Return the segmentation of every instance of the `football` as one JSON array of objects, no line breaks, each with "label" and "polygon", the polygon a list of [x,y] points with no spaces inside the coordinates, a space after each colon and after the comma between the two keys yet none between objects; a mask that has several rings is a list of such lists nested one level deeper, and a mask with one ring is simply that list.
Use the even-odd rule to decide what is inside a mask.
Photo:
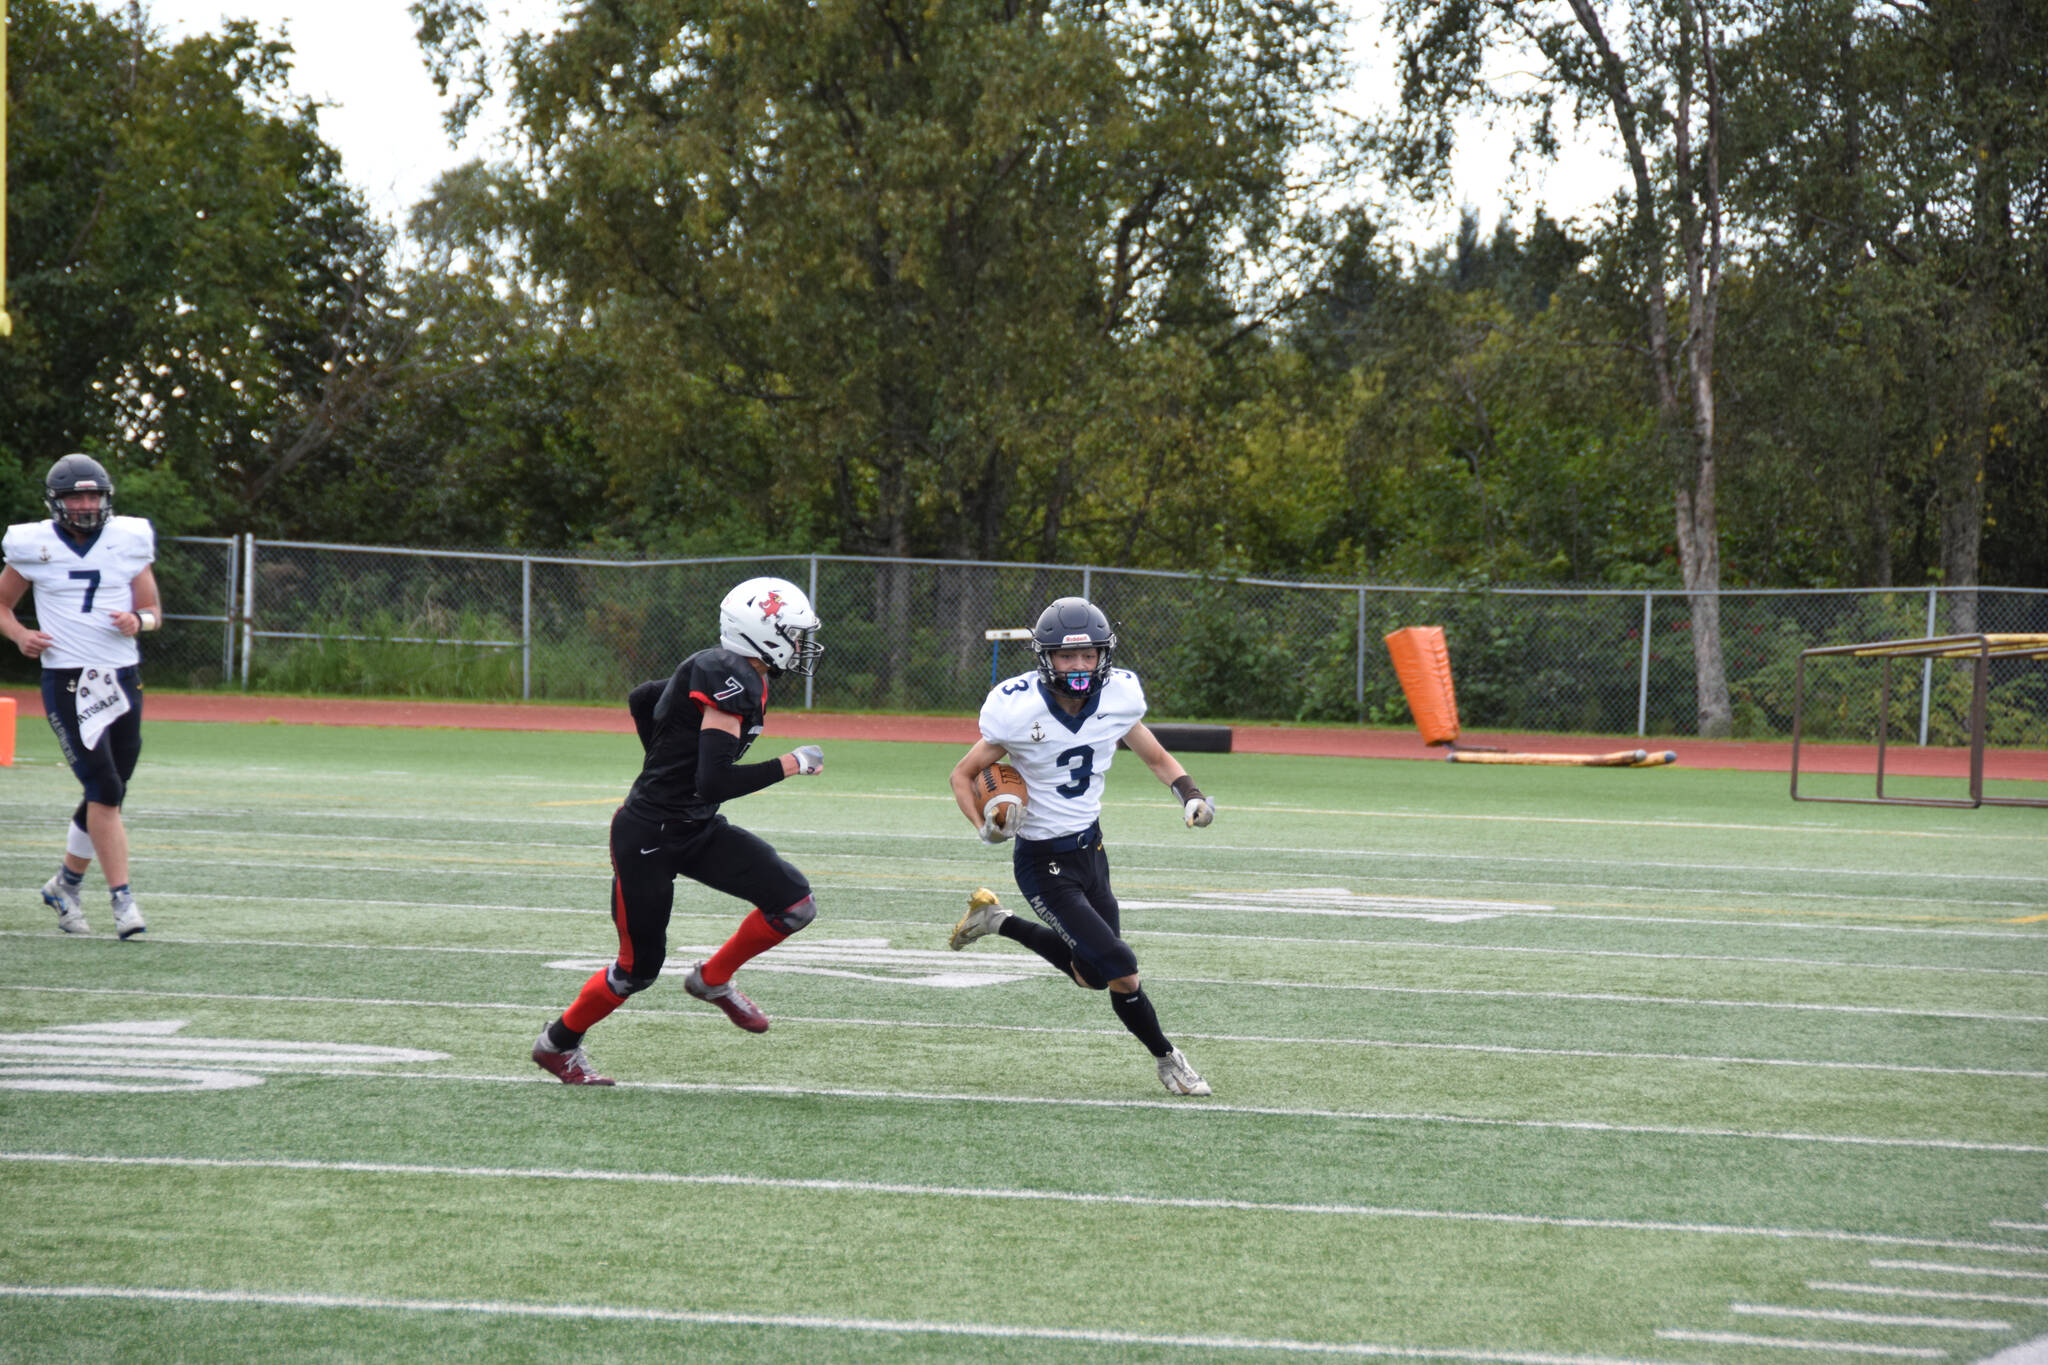
[{"label": "football", "polygon": [[996,822],[1006,829],[1012,828],[1021,817],[1019,813],[1028,800],[1025,782],[1017,770],[1008,764],[996,763],[985,768],[974,778],[974,786],[985,819],[989,818],[991,806],[1000,804],[1017,808],[1006,812]]}]

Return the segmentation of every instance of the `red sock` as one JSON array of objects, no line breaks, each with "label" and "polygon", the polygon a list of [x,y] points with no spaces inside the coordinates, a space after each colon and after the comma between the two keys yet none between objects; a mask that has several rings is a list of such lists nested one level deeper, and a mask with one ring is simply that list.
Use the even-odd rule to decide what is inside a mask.
[{"label": "red sock", "polygon": [[624,1003],[625,997],[618,995],[608,987],[607,970],[601,968],[585,982],[575,1001],[562,1013],[563,1026],[577,1033],[586,1032]]},{"label": "red sock", "polygon": [[721,948],[702,965],[701,976],[706,984],[714,986],[725,984],[744,963],[779,943],[789,936],[772,928],[759,908],[751,912]]}]

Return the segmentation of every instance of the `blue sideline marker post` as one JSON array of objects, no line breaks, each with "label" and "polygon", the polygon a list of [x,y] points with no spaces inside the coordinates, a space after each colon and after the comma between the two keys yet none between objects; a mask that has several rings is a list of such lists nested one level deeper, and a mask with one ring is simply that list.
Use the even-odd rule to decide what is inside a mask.
[{"label": "blue sideline marker post", "polygon": [[991,688],[1000,683],[999,657],[1000,644],[1005,640],[1028,641],[1032,638],[1032,630],[1028,628],[991,628],[984,631],[984,638],[991,643]]}]

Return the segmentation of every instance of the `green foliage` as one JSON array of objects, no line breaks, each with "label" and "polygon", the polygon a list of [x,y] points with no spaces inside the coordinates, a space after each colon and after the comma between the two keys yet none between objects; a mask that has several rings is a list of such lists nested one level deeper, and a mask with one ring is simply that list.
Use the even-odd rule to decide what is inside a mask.
[{"label": "green foliage", "polygon": [[288,49],[243,22],[166,47],[146,33],[128,33],[93,6],[64,0],[15,0],[9,16],[13,37],[8,109],[10,298],[15,334],[0,347],[0,463],[37,476],[57,455],[73,449],[103,450],[111,470],[174,527],[233,524],[264,475],[313,435],[333,376],[353,368],[357,331],[380,278],[383,245],[318,132],[314,108],[285,95]]},{"label": "green foliage", "polygon": [[[518,647],[491,647],[473,642],[518,640],[518,625],[472,612],[422,619],[384,611],[365,619],[315,619],[307,623],[308,632],[333,638],[259,642],[251,657],[250,686],[256,690],[333,695],[452,697],[480,700],[517,699],[521,696],[521,657]],[[439,638],[450,643],[411,643],[422,638]]]},{"label": "green foliage", "polygon": [[[1314,103],[1336,80],[1329,14],[1321,0],[1278,6],[1229,5],[1224,16],[1176,0],[1119,11],[1083,6],[901,10],[884,3],[811,8],[648,0],[579,10],[559,32],[514,44],[507,77],[535,174],[498,173],[496,227],[518,237],[526,269],[576,306],[598,352],[619,358],[614,383],[590,395],[591,433],[615,481],[645,492],[637,528],[804,525],[852,550],[994,556],[1035,540],[1061,544],[1061,509],[1095,471],[1072,462],[1074,447],[1109,436],[1113,462],[1144,464],[1148,450],[1114,433],[1126,414],[1141,424],[1188,392],[1179,375],[1155,405],[1151,347],[1184,333],[1207,345],[1228,335],[1258,291],[1241,291],[1287,232],[1302,195],[1293,164],[1323,129]],[[416,6],[445,69],[475,72],[476,36],[458,5]]]},{"label": "green foliage", "polygon": [[[1670,587],[1680,581],[1669,468],[1640,354],[1645,250],[1625,204],[1562,224],[1538,209],[1524,230],[1469,210],[1449,240],[1419,248],[1391,241],[1378,198],[1337,206],[1312,178],[1347,154],[1326,100],[1340,79],[1327,3],[935,8],[646,0],[577,8],[559,28],[491,49],[478,5],[422,0],[421,34],[459,103],[510,92],[521,157],[447,175],[411,221],[417,261],[393,268],[308,108],[285,94],[290,49],[245,25],[171,45],[77,0],[14,0],[9,227],[16,336],[0,346],[0,516],[40,516],[39,476],[55,453],[85,448],[115,470],[123,507],[176,532],[694,556],[843,550],[1481,586],[1519,583]],[[1935,581],[2048,582],[2048,296],[2037,248],[2048,228],[2048,125],[2038,109],[2048,41],[2025,5],[1657,4],[1634,11],[1650,28],[1700,13],[1721,35],[1722,173],[1741,253],[1726,264],[1714,358],[1723,582],[1793,586]],[[1596,81],[1562,3],[1437,7],[1404,0],[1391,13],[1415,57],[1402,118],[1361,143],[1378,169],[1430,184],[1459,103],[1495,101],[1532,157]],[[1259,686],[1205,661],[1188,707],[1257,704],[1276,715],[1348,716],[1357,697]],[[917,680],[918,661],[881,666],[845,695],[908,706],[973,678],[954,623],[934,638],[945,682]],[[1566,676],[1486,700],[1507,715],[1612,713]],[[923,630],[898,594],[850,602],[879,642]],[[618,643],[636,670],[675,638],[650,602]],[[1547,61],[1541,83],[1486,81],[1487,63],[1524,39]],[[1633,47],[1628,78],[1658,91],[1678,80],[1677,48]],[[1293,660],[1356,645],[1269,621]],[[1651,159],[1654,200],[1678,205],[1677,167]],[[1666,99],[1641,108],[1653,145],[1677,114]],[[1653,674],[1691,667],[1660,628]],[[1369,679],[1366,714],[1399,707]],[[1775,726],[1773,706],[1752,697],[1749,724]]]},{"label": "green foliage", "polygon": [[1234,595],[1207,584],[1196,591],[1192,604],[1176,615],[1170,642],[1147,651],[1147,683],[1153,707],[1163,716],[1207,717],[1294,718],[1305,675],[1306,636],[1280,627],[1270,614],[1244,612]]}]

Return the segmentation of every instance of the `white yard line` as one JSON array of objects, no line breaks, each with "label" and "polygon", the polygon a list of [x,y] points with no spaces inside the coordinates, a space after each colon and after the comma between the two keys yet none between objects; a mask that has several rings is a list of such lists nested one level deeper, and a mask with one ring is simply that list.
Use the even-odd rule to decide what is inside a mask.
[{"label": "white yard line", "polygon": [[1990,1219],[1990,1225],[2001,1229],[2037,1232],[2048,1232],[2048,1222],[2032,1222]]},{"label": "white yard line", "polygon": [[[1439,872],[1426,877],[1397,876],[1361,871],[1356,874],[1373,881],[1442,884],[1449,879],[1467,885],[1558,888],[1569,890],[1598,890],[1738,897],[1768,897],[1781,900],[1845,900],[1924,905],[1962,905],[2041,910],[2048,909],[2048,900],[1994,901],[1890,894],[1883,891],[1850,893],[1803,889],[1760,891],[1743,888],[1675,887],[1657,884],[1546,880],[1541,878],[1491,878],[1447,877]],[[1426,851],[1388,855],[1374,851],[1282,846],[1205,845],[1205,849],[1267,857],[1301,857],[1352,858],[1396,856],[1439,863],[1444,859]],[[756,827],[761,834],[843,840],[851,836],[844,830],[822,830],[768,825]],[[388,813],[328,811],[265,812],[326,819],[343,818],[397,820],[405,817]],[[956,844],[960,837],[899,830],[888,836],[893,840],[942,840]],[[1182,845],[1150,841],[1118,839],[1118,847],[1133,849],[1167,849],[1184,852]],[[282,864],[208,859],[209,865],[251,868],[276,867]],[[1124,871],[1183,871],[1187,870],[1127,864]],[[1793,869],[1785,870],[1792,875],[1831,874],[1835,869]],[[1442,855],[1446,857],[1468,857],[1485,864],[1516,859],[1490,859],[1485,855]],[[572,875],[604,875],[603,864],[592,858],[589,872]],[[1617,860],[1610,865],[1625,867],[1655,866],[1659,864]],[[1897,880],[1891,873],[1864,873],[1886,884]],[[936,861],[957,866],[961,860],[912,857],[907,861]],[[514,875],[478,865],[474,870],[481,875]],[[539,821],[569,828],[594,829],[594,825]],[[1725,865],[1732,872],[1767,871],[1771,869]],[[374,867],[361,870],[395,873],[414,869]],[[445,822],[460,823],[469,817],[436,815]],[[1579,860],[1557,859],[1561,865],[1588,866]],[[1687,870],[1705,865],[1671,864],[1673,870]],[[2021,885],[2032,884],[2025,876],[2010,879]],[[827,856],[860,857],[859,853],[843,852]],[[891,862],[906,861],[901,855],[890,855]],[[1907,871],[1899,876],[1921,876]],[[576,847],[565,843],[549,847]],[[537,823],[491,821],[495,823]],[[1295,874],[1313,876],[1329,874]]]},{"label": "white yard line", "polygon": [[[742,1083],[623,1081],[618,1090],[794,1098],[824,1098],[911,1104],[999,1105],[1081,1109],[1162,1111],[1192,1118],[1254,1117],[1344,1122],[1433,1125],[1733,1141],[1939,1151],[1994,1155],[2048,1155],[2048,1146],[1955,1138],[1882,1136],[1619,1123],[1593,1120],[1513,1118],[1392,1111],[1354,1111],[1299,1107],[1190,1103],[1185,1100],[1122,1100]],[[413,1080],[460,1084],[555,1084],[543,1074],[449,1073],[248,1065],[237,1068],[245,1071],[289,1070],[291,1074]],[[1927,1243],[1909,1239],[1900,1243],[2048,1255],[2048,1245],[1961,1242]]]},{"label": "white yard line", "polygon": [[1245,939],[1337,946],[1437,950],[1441,951],[1725,964],[1810,967],[1856,971],[1888,971],[2048,977],[2048,969],[2005,967],[1956,966],[1919,963],[1890,963],[1784,957],[1670,953],[1583,948],[1451,943],[1417,939],[1304,938],[1276,939],[1177,931],[1139,930],[1139,936],[1160,938]]},{"label": "white yard line", "polygon": [[[2048,1016],[1981,1011],[1960,1011],[1794,1001],[1754,1001],[1609,993],[1395,986],[1382,984],[1189,977],[1154,975],[1162,983],[1253,989],[1295,989],[1477,998],[1518,999],[1640,1006],[1775,1010],[2007,1023],[2048,1023]],[[159,945],[260,947],[344,952],[467,955],[554,958],[579,955],[576,947],[514,948],[421,944],[397,945],[234,938],[202,938],[165,935],[152,931],[149,942]],[[48,931],[0,930],[0,938],[53,938]]]},{"label": "white yard line", "polygon": [[[1915,925],[1873,925],[1769,919],[1721,920],[1682,915],[1627,915],[1585,911],[1520,909],[1498,902],[1495,919],[1536,919],[1663,926],[1681,929],[1712,928],[1853,934],[1879,934],[1998,940],[2009,945],[2048,946],[2048,934],[2012,930],[1923,927]],[[152,891],[153,898],[171,900],[359,905],[528,913],[607,914],[602,905],[567,907],[528,907],[459,902],[376,900],[337,897],[241,896],[175,891]],[[944,898],[950,906],[961,899],[960,887],[975,879],[963,875],[951,886],[878,886],[870,882],[840,882],[821,877],[813,881],[817,887],[857,894],[885,893]],[[1257,942],[1368,942],[1338,938],[1298,938],[1140,929],[1156,935]],[[861,919],[846,923],[899,924],[934,926],[927,920]],[[36,894],[41,883],[0,887],[0,894]],[[289,871],[293,864],[259,864],[263,867]],[[1290,873],[1291,878],[1311,879],[1318,874]],[[1983,905],[1978,900],[1952,904]],[[410,868],[405,870],[416,875],[422,868]],[[1160,869],[1185,873],[1188,869]]]},{"label": "white yard line", "polygon": [[[1376,873],[1324,874],[1294,872],[1290,877],[1334,879],[1344,875],[1377,883],[1413,884],[1439,888],[1448,885],[1542,890],[1547,893],[1599,891],[1794,901],[1823,901],[1978,909],[1991,908],[2048,911],[2048,900],[2005,901],[1976,898],[1791,890],[1780,890],[1531,879],[1430,876],[1391,876]],[[453,863],[446,859],[398,866],[363,863],[329,864],[223,859],[217,857],[152,859],[145,854],[137,858],[137,866],[197,866],[251,870],[337,872],[416,875],[426,870],[476,877],[542,877],[552,880],[605,879],[609,870],[593,859],[576,871],[540,872],[533,862],[506,867],[500,859]],[[826,853],[824,858],[884,858],[892,865],[931,861],[954,869],[965,865],[965,859]],[[1195,869],[1125,863],[1118,870],[1123,873],[1188,874]],[[1499,913],[1547,914],[1544,910],[1513,911],[1504,907]],[[578,866],[572,860],[553,860],[548,866]],[[1225,913],[1229,907],[1217,906],[1214,913]]]},{"label": "white yard line", "polygon": [[1996,1293],[1929,1289],[1898,1286],[1882,1286],[1846,1282],[1806,1281],[1806,1287],[1812,1290],[1889,1297],[1920,1298],[1947,1301],[1980,1302],[2030,1307],[2048,1307],[2048,1297],[2001,1294]]},{"label": "white yard line", "polygon": [[1738,1303],[1730,1304],[1730,1311],[1736,1315],[1850,1323],[1862,1325],[1927,1327],[1960,1330],[1999,1332],[2012,1331],[2012,1324],[2001,1320],[1956,1318],[1921,1315],[1862,1313],[1849,1310],[1821,1309]]},{"label": "white yard line", "polygon": [[785,1328],[843,1333],[905,1334],[986,1339],[1020,1339],[1092,1344],[1477,1362],[1481,1365],[1652,1365],[1648,1362],[1622,1358],[1479,1349],[1437,1348],[1193,1334],[1155,1334],[965,1322],[943,1322],[786,1314],[764,1314],[572,1304],[466,1300],[400,1299],[346,1295],[91,1286],[0,1285],[0,1295],[27,1298],[140,1301],[451,1314],[559,1320]]},{"label": "white yard line", "polygon": [[2048,1270],[2032,1270],[1997,1267],[1967,1266],[1933,1262],[1888,1260],[1870,1260],[1871,1268],[1947,1273],[1972,1276],[2040,1280],[2048,1281]]},{"label": "white yard line", "polygon": [[1873,1245],[1970,1246],[1938,1240],[1839,1230],[1533,1215],[1484,1211],[1422,1209],[1363,1205],[1292,1203],[994,1187],[959,1187],[887,1182],[646,1171],[618,1171],[566,1168],[483,1167],[279,1158],[227,1158],[0,1151],[0,1163],[230,1171],[267,1170],[329,1174],[361,1174],[427,1178],[765,1189],[852,1195],[1262,1213],[1330,1218],[1461,1223],[1574,1230]]},{"label": "white yard line", "polygon": [[1656,1337],[1667,1340],[1727,1345],[1771,1347],[1796,1350],[1817,1350],[1850,1354],[1929,1359],[1944,1359],[1949,1353],[1942,1349],[1884,1344],[1786,1338],[1738,1333],[1664,1328],[1656,1331]]},{"label": "white yard line", "polygon": [[[1525,1057],[1547,1057],[1728,1066],[1735,1065],[2048,1081],[2048,1071],[1926,1066],[1889,1063],[1571,1049],[1340,1037],[1280,1036],[1187,1032],[1176,1035],[1191,1040],[1255,1045],[1374,1048]],[[337,1005],[383,1008],[506,1011],[527,1014],[546,1013],[559,1008],[559,1000],[536,1002],[478,1002],[392,998],[183,991],[0,983],[0,989],[32,993],[135,997],[151,999]],[[777,1015],[783,1022],[838,1027],[954,1031],[967,1027],[954,1021],[878,1019],[836,1016]],[[1126,1037],[1123,1029],[998,1024],[976,1021],[973,1031],[1106,1038]],[[676,1021],[724,1024],[723,1017],[700,1009],[671,1010],[636,1004],[635,1009],[614,1016],[615,1021]]]},{"label": "white yard line", "polygon": [[1154,979],[1175,984],[1252,988],[1303,989],[1421,995],[1431,995],[1712,1008],[1776,1010],[2034,1024],[2048,1023],[2048,1016],[1992,1012],[1921,1010],[1901,1007],[1788,1001],[1749,1001],[1708,998],[1647,996],[1615,993],[1525,991],[1521,990],[1399,986],[1363,983],[1304,982],[1269,979],[1240,979],[1160,976]]},{"label": "white yard line", "polygon": [[[1924,839],[1944,842],[2039,843],[2037,835],[1992,833],[1974,829],[1923,829],[1865,828],[1809,822],[1792,825],[1682,820],[1627,820],[1599,817],[1576,817],[1263,805],[1245,808],[1246,814],[1281,814],[1428,822],[1437,820],[1460,823],[1556,825],[1673,831],[1714,830],[1787,835],[1803,838],[1827,836]],[[549,824],[588,827],[588,821],[564,821],[532,816],[501,816],[452,812],[446,817],[460,823]],[[202,816],[235,816],[253,813],[244,808],[162,806],[142,809],[147,813]],[[389,814],[332,810],[272,810],[264,813],[323,818],[393,819]],[[865,798],[930,804],[952,809],[950,795],[871,792]],[[1103,804],[1110,810],[1156,811],[1156,801],[1108,799]],[[624,783],[610,789],[594,784],[561,783],[561,789],[617,792],[613,803],[624,798]],[[607,804],[601,797],[591,805]]]},{"label": "white yard line", "polygon": [[[1640,868],[1698,872],[1927,880],[1971,883],[1986,882],[2036,886],[2040,879],[2026,875],[1978,871],[1965,872],[1875,871],[1870,868],[1698,862],[1445,852],[1440,850],[1336,849],[1325,846],[1311,847],[1221,844],[1205,840],[1204,850],[1295,857],[1314,856],[1382,860],[1411,860],[1431,864],[1466,862],[1495,866],[1500,864]],[[530,841],[379,835],[349,835],[346,842],[414,843],[432,846],[531,847],[590,848],[590,840],[538,846]],[[849,831],[766,824],[753,826],[759,833],[814,838],[846,838]],[[246,840],[247,830],[179,826],[175,834]],[[889,838],[959,843],[960,834],[897,830]],[[265,837],[335,841],[333,833],[276,831]],[[1180,843],[1117,839],[1120,847],[1179,850]],[[45,821],[0,821],[0,826],[44,832]],[[598,831],[598,822],[564,823],[564,828]],[[322,812],[364,819],[380,817],[364,812]],[[457,824],[470,817],[456,816]]]},{"label": "white yard line", "polygon": [[[1251,935],[1147,928],[1126,931],[1140,938],[1303,945],[1319,948],[1344,947],[1673,962],[1807,967],[1856,971],[2034,977],[2048,977],[2048,968],[2001,967],[1720,954],[1670,953],[1586,948],[1459,943],[1424,939],[1392,939],[1321,936]],[[151,901],[175,902],[332,905],[356,908],[470,912],[494,916],[506,914],[562,914],[606,917],[603,907],[510,906],[470,902],[430,902],[321,897],[258,896],[152,890]],[[946,926],[929,920],[835,916],[834,926],[897,926],[936,934]],[[38,887],[0,887],[0,894],[36,895]],[[706,918],[728,919],[733,912],[695,912]],[[1260,907],[1260,913],[1290,914],[1289,907]],[[1499,919],[1524,914],[1520,911],[1502,910]],[[1215,904],[1197,904],[1205,910],[1224,908]],[[1418,900],[1415,905],[1426,909],[1430,903]],[[948,902],[959,898],[947,891]],[[679,910],[678,918],[693,913]],[[1677,921],[1690,926],[1698,921]]]}]

